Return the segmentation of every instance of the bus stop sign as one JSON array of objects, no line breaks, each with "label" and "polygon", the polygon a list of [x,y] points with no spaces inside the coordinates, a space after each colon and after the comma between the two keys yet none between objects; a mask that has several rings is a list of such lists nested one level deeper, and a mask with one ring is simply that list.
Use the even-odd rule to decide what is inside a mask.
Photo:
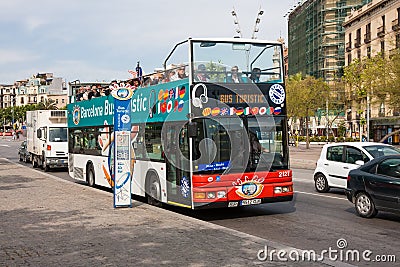
[{"label": "bus stop sign", "polygon": [[131,137],[130,133],[131,129],[131,98],[135,89],[128,84],[118,84],[113,85],[111,95],[115,98],[114,105],[114,160],[113,164],[114,184],[114,208],[121,207],[132,207],[131,186],[132,181],[131,160]]}]

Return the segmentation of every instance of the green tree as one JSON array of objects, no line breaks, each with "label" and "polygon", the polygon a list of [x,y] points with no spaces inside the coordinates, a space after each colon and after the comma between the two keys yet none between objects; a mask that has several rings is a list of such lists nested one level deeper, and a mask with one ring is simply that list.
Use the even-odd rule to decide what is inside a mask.
[{"label": "green tree", "polygon": [[324,114],[326,115],[327,125],[327,134],[334,131],[330,131],[332,128],[333,124],[340,115],[344,115],[344,112],[346,108],[345,84],[341,78],[336,78],[328,84],[329,87],[327,92],[326,104],[325,106],[329,114]]},{"label": "green tree", "polygon": [[217,61],[219,62],[212,62],[212,61],[206,64],[206,68],[209,73],[210,79],[211,80],[217,82],[223,82],[226,76],[226,67],[222,65],[222,61],[220,60]]},{"label": "green tree", "polygon": [[370,58],[366,57],[360,60],[355,60],[344,69],[344,80],[348,86],[348,92],[350,95],[350,99],[355,101],[358,115],[360,115],[360,123],[364,122],[367,115],[364,111],[368,111],[370,108],[370,104],[374,104],[378,106],[382,104],[388,104],[394,108],[400,107],[399,101],[400,101],[399,93],[400,79],[398,79],[400,72],[398,68],[400,67],[399,56],[398,52],[393,55],[395,56],[387,57],[380,53]]},{"label": "green tree", "polygon": [[312,76],[307,76],[303,77],[302,74],[297,74],[288,78],[287,85],[287,106],[288,116],[294,118],[305,119],[306,141],[306,148],[309,149],[309,130],[308,126],[311,115],[315,115],[315,111],[320,107],[325,105],[327,97],[329,96],[329,88],[327,84],[321,79],[317,79]]},{"label": "green tree", "polygon": [[390,79],[388,79],[386,88],[387,92],[390,96],[387,101],[388,103],[393,109],[400,110],[400,49],[395,49],[397,50],[393,50],[389,61],[388,62],[387,67]]}]

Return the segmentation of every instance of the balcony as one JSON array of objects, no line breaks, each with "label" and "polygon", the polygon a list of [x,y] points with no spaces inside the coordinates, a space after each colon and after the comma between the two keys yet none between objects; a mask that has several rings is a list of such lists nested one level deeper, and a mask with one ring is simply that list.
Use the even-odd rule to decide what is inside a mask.
[{"label": "balcony", "polygon": [[369,32],[367,33],[365,33],[364,36],[364,43],[366,43],[367,44],[371,42],[371,33]]},{"label": "balcony", "polygon": [[357,38],[356,40],[355,38],[355,47],[358,48],[361,46],[361,38]]},{"label": "balcony", "polygon": [[385,33],[385,31],[384,26],[381,26],[377,28],[377,36],[380,37],[384,37]]},{"label": "balcony", "polygon": [[399,20],[397,19],[396,19],[392,21],[392,29],[393,31],[397,31],[400,30]]},{"label": "balcony", "polygon": [[351,42],[347,42],[346,45],[346,52],[350,52],[352,48],[351,49],[352,43]]}]

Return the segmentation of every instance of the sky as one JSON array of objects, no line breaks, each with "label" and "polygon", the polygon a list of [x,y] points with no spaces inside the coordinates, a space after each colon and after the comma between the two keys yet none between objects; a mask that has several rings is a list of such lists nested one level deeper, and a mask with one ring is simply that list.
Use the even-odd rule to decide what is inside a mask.
[{"label": "sky", "polygon": [[256,35],[257,39],[276,40],[281,36],[287,40],[287,21],[284,16],[298,1],[288,0],[157,0],[43,0],[0,0],[0,84],[12,84],[17,80],[24,80],[37,73],[50,72],[56,77],[63,77],[67,82],[79,79],[82,82],[109,81],[116,79],[124,80],[131,77],[127,70],[134,69],[139,60],[145,73],[151,73],[155,68],[159,68],[175,44],[190,37],[232,37],[236,35],[234,19],[231,13],[235,8],[243,38],[251,38],[257,14],[260,8],[264,11],[259,26],[259,31]]}]

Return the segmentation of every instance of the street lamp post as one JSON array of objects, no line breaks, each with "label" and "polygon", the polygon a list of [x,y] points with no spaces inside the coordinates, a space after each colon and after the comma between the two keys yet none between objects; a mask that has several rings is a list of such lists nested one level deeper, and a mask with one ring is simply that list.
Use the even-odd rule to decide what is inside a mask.
[{"label": "street lamp post", "polygon": [[15,130],[14,127],[14,96],[11,97],[12,112],[12,129]]},{"label": "street lamp post", "polygon": [[260,8],[256,18],[255,24],[253,29],[252,38],[252,39],[256,39],[255,33],[259,31],[259,28],[258,27],[261,21],[260,16],[262,16],[264,12],[265,11],[261,10],[261,6]]},{"label": "street lamp post", "polygon": [[4,116],[3,119],[3,137],[5,137],[6,130],[6,126],[5,123],[6,125],[6,120]]},{"label": "street lamp post", "polygon": [[367,131],[367,135],[366,139],[367,139],[366,141],[368,142],[370,138],[369,135],[370,137],[370,130],[369,126],[370,116],[370,104],[369,93],[367,93],[367,108],[366,117]]},{"label": "street lamp post", "polygon": [[236,11],[235,12],[235,8],[234,7],[231,13],[234,18],[234,23],[236,26],[236,31],[239,35],[241,39],[242,37],[242,33],[241,31],[239,22]]},{"label": "street lamp post", "polygon": [[[252,39],[256,39],[256,34],[259,30],[259,25],[261,21],[260,17],[263,15],[264,11],[263,11],[260,6],[255,22],[255,23],[252,34]],[[232,17],[233,15],[234,21],[235,26],[236,24],[236,30],[235,28],[236,33],[238,33],[240,38],[242,38],[242,33],[239,22],[236,10],[235,11],[235,7],[231,12]]]},{"label": "street lamp post", "polygon": [[329,140],[329,109],[328,98],[326,101],[326,141],[328,144]]}]

